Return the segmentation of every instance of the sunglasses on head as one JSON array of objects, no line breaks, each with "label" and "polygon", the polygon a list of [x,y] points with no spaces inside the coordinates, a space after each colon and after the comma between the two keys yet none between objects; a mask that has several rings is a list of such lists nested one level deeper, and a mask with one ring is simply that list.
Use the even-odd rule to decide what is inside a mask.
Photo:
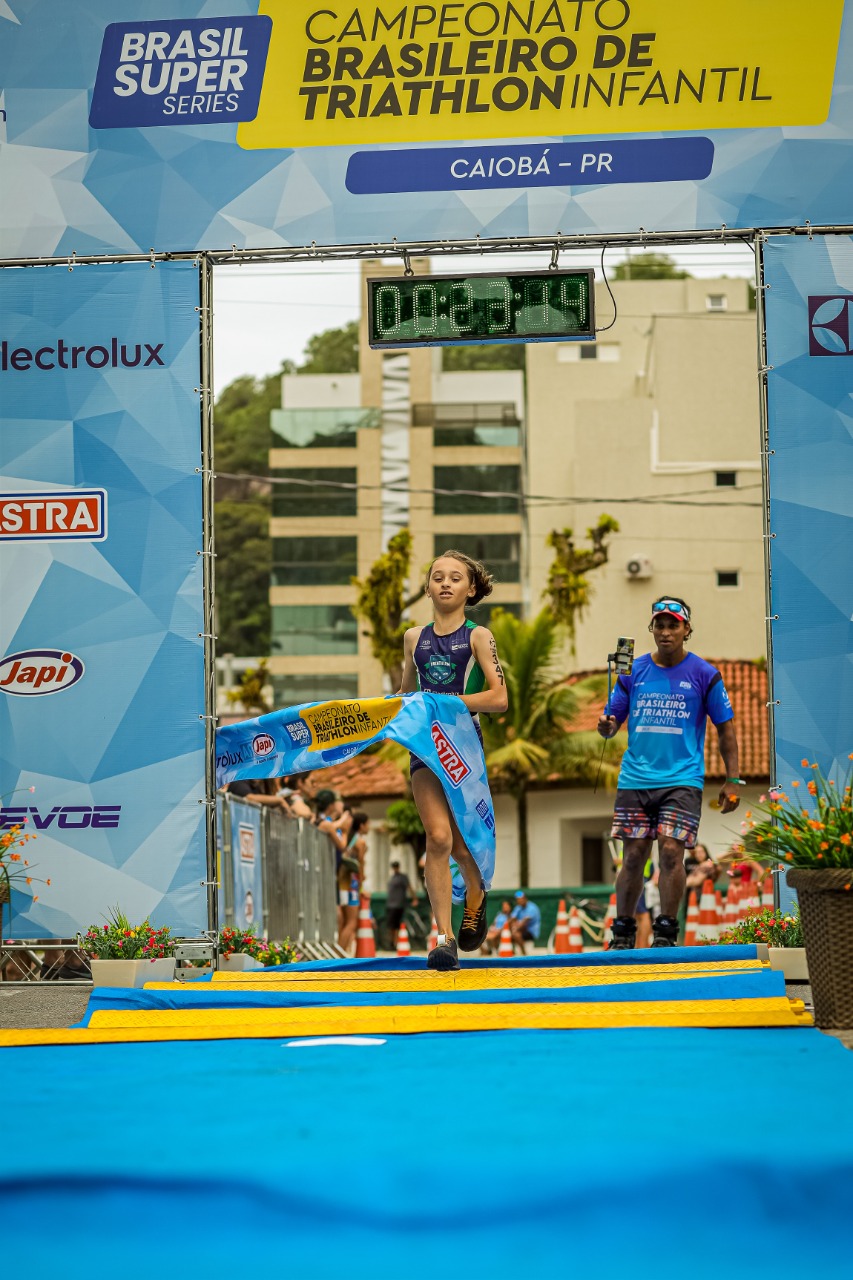
[{"label": "sunglasses on head", "polygon": [[655,602],[652,607],[653,615],[664,613],[669,613],[681,617],[686,621],[690,621],[690,616],[689,609],[685,606],[678,602],[673,600],[666,600]]}]

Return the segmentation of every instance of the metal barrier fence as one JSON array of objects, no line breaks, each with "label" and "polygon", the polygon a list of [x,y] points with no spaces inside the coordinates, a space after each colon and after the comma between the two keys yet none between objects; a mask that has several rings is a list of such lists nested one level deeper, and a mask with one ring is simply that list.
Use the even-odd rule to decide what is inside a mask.
[{"label": "metal barrier fence", "polygon": [[[217,842],[221,924],[242,927],[249,923],[241,911],[240,895],[248,884],[252,886],[255,919],[259,931],[277,942],[289,937],[310,958],[343,954],[337,946],[337,893],[334,849],[328,838],[305,820],[286,817],[276,811],[220,794],[217,805]],[[255,848],[250,837],[247,844],[243,833],[253,830],[259,833],[259,848]]]}]

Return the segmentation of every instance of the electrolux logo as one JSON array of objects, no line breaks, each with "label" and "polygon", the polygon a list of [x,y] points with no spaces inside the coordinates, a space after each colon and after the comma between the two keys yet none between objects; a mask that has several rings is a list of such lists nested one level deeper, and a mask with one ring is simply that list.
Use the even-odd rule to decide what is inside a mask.
[{"label": "electrolux logo", "polygon": [[34,350],[24,347],[12,347],[6,339],[0,341],[0,372],[27,372],[34,369],[46,372],[58,369],[75,370],[87,367],[94,370],[104,369],[165,367],[162,355],[164,343],[122,342],[116,337],[110,337],[102,344],[74,344],[60,338],[55,346],[44,346]]},{"label": "electrolux logo", "polygon": [[118,128],[251,121],[257,114],[273,22],[267,15],[234,17],[113,23],[105,29],[89,120],[93,128]]},{"label": "electrolux logo", "polygon": [[808,300],[809,322],[809,356],[853,356],[853,294],[809,296]]},{"label": "electrolux logo", "polygon": [[36,540],[49,541],[72,540],[103,541],[107,536],[107,493],[103,489],[62,491],[58,490],[0,493],[0,541],[19,540]]}]

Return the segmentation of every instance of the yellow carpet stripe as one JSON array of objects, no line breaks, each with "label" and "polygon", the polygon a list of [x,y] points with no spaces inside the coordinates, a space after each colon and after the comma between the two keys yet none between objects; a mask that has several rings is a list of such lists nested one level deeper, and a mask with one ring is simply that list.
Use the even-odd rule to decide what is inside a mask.
[{"label": "yellow carpet stripe", "polygon": [[560,985],[569,975],[645,973],[664,976],[682,973],[752,972],[769,967],[767,962],[756,959],[662,963],[610,965],[518,968],[480,967],[445,973],[427,970],[425,962],[422,969],[402,970],[304,971],[291,974],[284,969],[271,974],[260,970],[237,972],[216,971],[211,979],[214,984],[240,985],[260,982],[311,983],[335,981],[350,984],[379,980],[394,981],[403,986],[425,980],[432,982],[449,977],[476,985],[478,980],[489,986],[531,986]]},{"label": "yellow carpet stripe", "polygon": [[581,1029],[683,1027],[808,1027],[813,1025],[801,1002],[780,998],[646,1003],[443,1006],[307,1010],[195,1010],[159,1011],[154,1021],[151,1011],[128,1011],[138,1015],[130,1025],[117,1025],[114,1020],[128,1015],[109,1011],[97,1011],[89,1028],[76,1030],[60,1029],[0,1032],[0,1047],[58,1044],[128,1043],[146,1041],[279,1038],[332,1035],[367,1034],[386,1035],[452,1031],[491,1031],[517,1029]]},{"label": "yellow carpet stripe", "polygon": [[312,979],[303,982],[297,977],[279,980],[279,976],[234,975],[239,981],[218,980],[211,983],[148,982],[144,989],[155,991],[192,991],[196,993],[224,994],[228,992],[345,993],[372,994],[417,991],[447,992],[495,989],[554,989],[705,977],[733,976],[747,972],[757,972],[770,967],[759,962],[745,962],[752,965],[751,970],[735,969],[729,965],[709,965],[699,968],[689,965],[621,966],[568,969],[494,970],[464,970],[448,973],[418,972],[402,983],[396,974],[380,973],[373,977]]}]

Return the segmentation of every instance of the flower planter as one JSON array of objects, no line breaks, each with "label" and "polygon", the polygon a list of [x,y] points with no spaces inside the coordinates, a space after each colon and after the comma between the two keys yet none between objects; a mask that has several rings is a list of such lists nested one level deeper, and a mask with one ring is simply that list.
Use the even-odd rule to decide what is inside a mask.
[{"label": "flower planter", "polygon": [[809,982],[809,973],[805,947],[767,947],[769,961],[772,968],[783,972],[786,981]]},{"label": "flower planter", "polygon": [[174,977],[175,962],[173,958],[150,960],[140,959],[136,960],[124,959],[90,960],[93,985],[105,987],[141,988],[148,981],[171,981]]},{"label": "flower planter", "polygon": [[219,956],[218,967],[220,971],[229,972],[239,972],[259,970],[264,967],[260,962],[246,953],[235,953],[228,957]]},{"label": "flower planter", "polygon": [[822,1028],[853,1028],[853,891],[850,887],[853,880],[853,869],[814,870],[807,868],[792,868],[787,873],[788,884],[797,891],[800,907],[809,977],[813,997],[816,1025]]}]

